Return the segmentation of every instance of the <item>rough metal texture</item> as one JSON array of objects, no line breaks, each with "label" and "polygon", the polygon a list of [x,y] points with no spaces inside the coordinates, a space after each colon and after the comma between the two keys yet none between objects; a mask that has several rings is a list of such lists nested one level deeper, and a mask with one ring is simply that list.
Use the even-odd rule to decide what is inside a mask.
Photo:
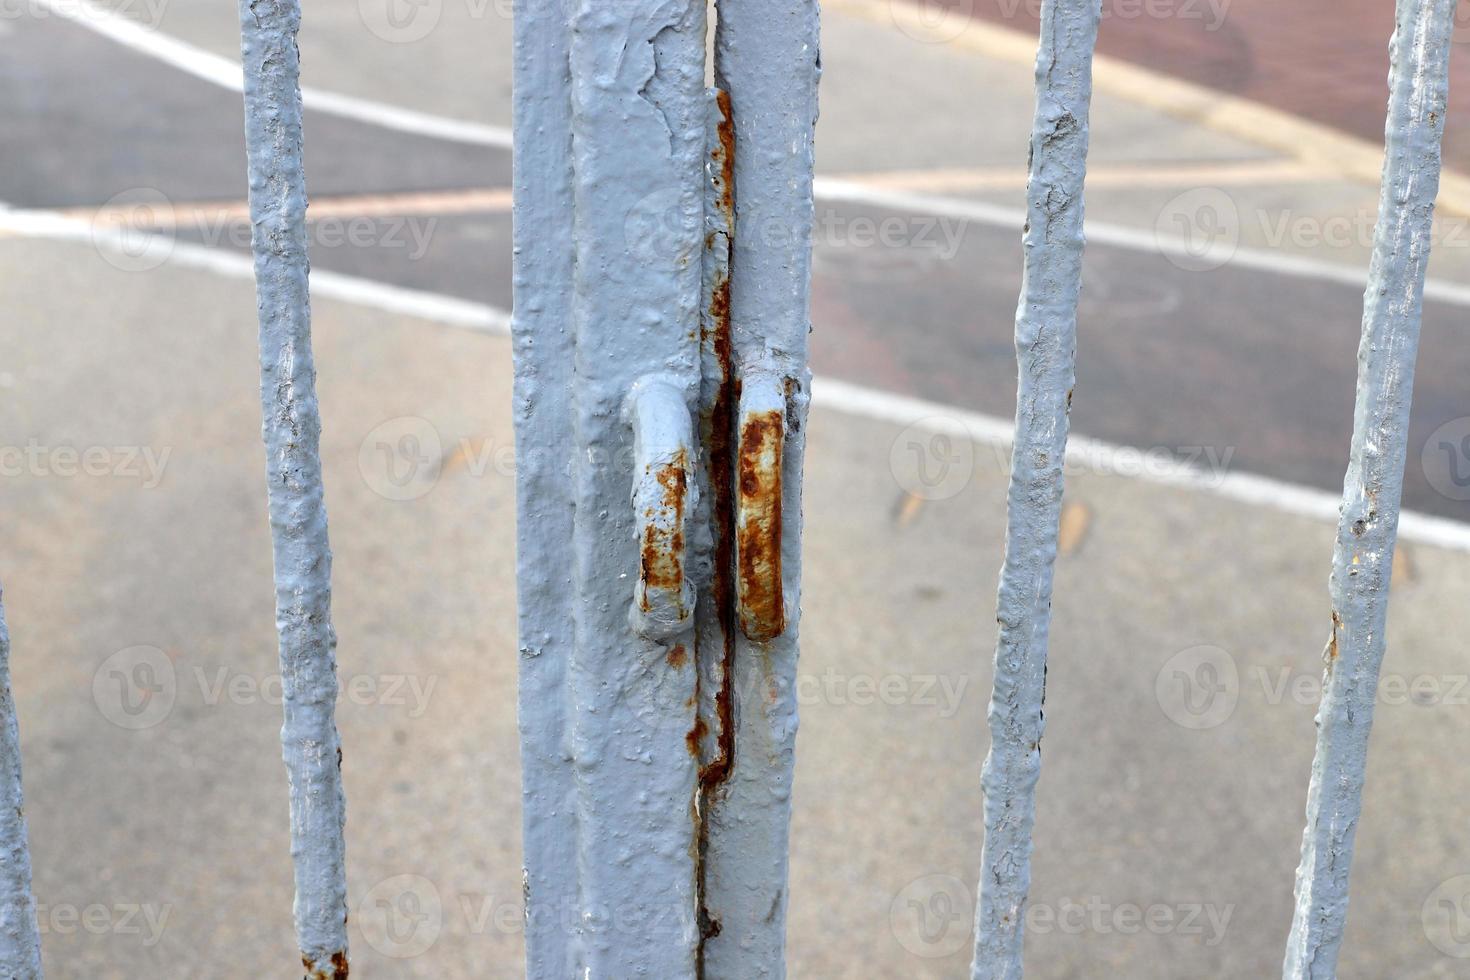
[{"label": "rough metal texture", "polygon": [[1408,425],[1434,205],[1438,188],[1455,0],[1399,0],[1392,44],[1386,155],[1359,354],[1359,376],[1353,436],[1331,578],[1333,613],[1326,659],[1324,696],[1317,718],[1318,740],[1309,793],[1301,863],[1297,872],[1295,912],[1283,972],[1289,980],[1334,978],[1345,925],[1354,837],[1360,813],[1368,744],[1385,641],[1388,602],[1406,456]]},{"label": "rough metal texture", "polygon": [[[639,425],[646,436],[666,427],[678,404],[687,420],[700,395],[700,324],[707,99],[704,87],[705,6],[695,0],[649,0],[620,4],[572,0],[516,11],[517,238],[515,340],[519,460],[521,697],[526,837],[529,977],[694,977],[698,958],[697,675],[693,620],[654,624],[655,639],[636,629],[640,574],[680,565],[672,533],[644,555],[648,523],[634,514],[634,392],[662,389],[661,425]],[[676,468],[688,479],[698,460]]]},{"label": "rough metal texture", "polygon": [[638,384],[628,404],[634,430],[634,454],[632,506],[636,529],[634,537],[639,549],[639,567],[630,620],[637,631],[649,639],[664,640],[690,629],[694,612],[694,592],[688,574],[689,513],[697,507],[697,490],[692,471],[695,454],[690,416],[684,393],[675,385],[657,377]]},{"label": "rough metal texture", "polygon": [[750,980],[784,976],[787,852],[797,713],[795,685],[800,572],[801,474],[810,383],[807,365],[810,295],[810,249],[814,212],[812,193],[813,144],[819,75],[817,3],[807,0],[754,4],[726,0],[720,3],[715,46],[717,83],[730,97],[733,142],[734,240],[730,263],[729,310],[733,372],[737,380],[759,374],[779,378],[786,411],[781,480],[781,601],[789,616],[784,633],[767,643],[736,636],[728,685],[737,727],[721,782],[707,793],[704,857],[704,975],[713,980]]},{"label": "rough metal texture", "polygon": [[334,632],[330,619],[330,553],[319,456],[320,421],[311,348],[299,68],[296,35],[300,20],[299,0],[240,0],[250,204],[260,327],[261,391],[275,575],[277,623],[284,698],[283,753],[289,776],[292,853],[295,865],[295,919],[302,960],[309,979],[347,977],[346,892],[340,742],[334,719],[337,687]]},{"label": "rough metal texture", "polygon": [[17,980],[38,980],[42,975],[36,908],[31,890],[31,867],[23,802],[19,732],[10,679],[10,639],[4,613],[3,598],[0,598],[0,975]]},{"label": "rough metal texture", "polygon": [[1037,102],[1032,131],[1027,224],[1023,239],[1025,267],[1015,326],[1019,380],[1005,559],[1000,578],[994,688],[989,713],[991,748],[984,767],[985,828],[972,975],[976,980],[1017,980],[1022,976],[1023,922],[1029,888],[1036,785],[1039,778],[1049,621],[1063,486],[1063,468],[1075,371],[1076,311],[1080,293],[1083,241],[1083,189],[1088,141],[1092,57],[1100,16],[1100,0],[1045,0],[1036,69]]},{"label": "rough metal texture", "polygon": [[573,506],[567,483],[574,447],[570,409],[574,339],[571,304],[573,214],[568,53],[570,34],[561,2],[518,4],[514,21],[514,255],[514,417],[517,445],[517,567],[520,671],[518,720],[521,740],[526,917],[527,977],[536,980],[582,975],[575,939],[579,883],[573,855],[576,826],[574,778],[566,739],[571,705],[564,685],[574,637],[571,627],[573,588],[568,555],[571,549]]}]

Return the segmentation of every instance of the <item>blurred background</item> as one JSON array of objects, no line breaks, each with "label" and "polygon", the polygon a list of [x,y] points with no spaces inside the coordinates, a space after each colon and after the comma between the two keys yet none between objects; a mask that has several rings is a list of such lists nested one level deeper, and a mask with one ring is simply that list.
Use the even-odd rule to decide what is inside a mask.
[{"label": "blurred background", "polygon": [[[1377,208],[1392,5],[1378,0],[1104,0],[1087,199],[1089,222],[1073,422],[1081,451],[1070,467],[1057,581],[1027,966],[1034,978],[1254,978],[1278,972],[1288,929],[1329,620],[1329,557],[1350,432],[1363,285]],[[250,271],[236,7],[222,0],[0,0],[0,293],[6,329],[0,347],[0,547],[46,970],[53,977],[292,977],[291,881]],[[824,5],[812,350],[817,383],[807,466],[803,649],[789,928],[792,977],[966,977],[982,827],[980,788],[1015,371],[1013,341],[1038,0],[828,0]],[[307,0],[301,36],[315,320],[342,689],[354,976],[522,976],[519,778],[515,718],[514,446],[509,406],[511,8],[509,0]],[[1454,55],[1443,184],[1425,316],[1390,629],[1340,977],[1470,976],[1470,854],[1467,850],[1470,588],[1470,9]]]}]

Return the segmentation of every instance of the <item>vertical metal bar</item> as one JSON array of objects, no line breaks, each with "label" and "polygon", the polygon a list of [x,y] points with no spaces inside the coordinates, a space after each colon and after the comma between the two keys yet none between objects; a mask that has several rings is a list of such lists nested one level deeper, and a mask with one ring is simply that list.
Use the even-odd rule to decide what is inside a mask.
[{"label": "vertical metal bar", "polygon": [[1000,577],[994,687],[989,712],[991,747],[983,772],[985,827],[972,975],[975,980],[1019,980],[1022,974],[1025,911],[1029,889],[1036,786],[1039,779],[1049,624],[1072,390],[1075,377],[1076,320],[1082,270],[1085,167],[1088,147],[1092,57],[1100,18],[1100,0],[1048,0],[1043,4],[1036,70],[1037,99],[1032,132],[1023,282],[1016,317],[1018,391],[1005,557]]},{"label": "vertical metal bar", "polygon": [[705,149],[705,5],[703,0],[643,0],[615,5],[589,0],[517,9],[516,400],[519,470],[521,689],[528,911],[528,977],[694,977],[698,957],[696,592],[689,578],[690,516],[699,512],[693,415],[701,390],[700,331]]},{"label": "vertical metal bar", "polygon": [[[694,977],[698,953],[696,808],[697,762],[691,743],[698,701],[692,618],[661,637],[635,630],[639,582],[685,562],[639,532],[647,525],[629,502],[637,484],[629,453],[657,429],[688,430],[700,383],[698,328],[701,293],[705,124],[705,6],[703,0],[647,0],[610,6],[600,0],[578,0],[573,14],[570,53],[575,220],[572,318],[575,340],[572,578],[576,639],[568,669],[574,713],[571,744],[576,770],[583,972],[590,977]],[[643,410],[649,386],[673,394],[653,401],[656,410],[685,417],[648,422],[641,411],[627,412],[630,398]],[[692,510],[692,498],[673,505]]]},{"label": "vertical metal bar", "polygon": [[1324,696],[1317,717],[1318,739],[1309,792],[1301,861],[1297,872],[1295,914],[1284,961],[1284,976],[1292,980],[1334,977],[1345,926],[1351,862],[1365,776],[1367,751],[1385,644],[1388,603],[1407,449],[1407,436],[1435,198],[1438,188],[1456,0],[1399,0],[1392,43],[1385,165],[1364,309],[1354,430],[1331,576],[1332,632],[1326,648]]},{"label": "vertical metal bar", "polygon": [[[736,574],[752,578],[733,592],[767,598],[774,609],[742,609],[740,617],[756,635],[736,633],[723,693],[726,719],[737,725],[723,758],[706,771],[703,796],[703,967],[706,978],[783,978],[789,825],[797,716],[796,695],[800,572],[801,480],[810,379],[807,363],[811,268],[813,139],[817,110],[819,18],[815,0],[782,0],[763,4],[720,0],[715,49],[717,83],[728,96],[730,117],[720,136],[726,150],[733,148],[734,236],[729,268],[728,314],[733,375],[742,392],[741,418],[735,419],[736,485],[753,478],[753,503],[774,494],[773,517],[781,532],[751,537],[780,553],[737,556]],[[767,392],[760,379],[773,380],[781,425],[760,430],[780,441],[741,444],[740,433],[759,411],[743,394],[746,384]],[[766,473],[763,464],[777,461],[779,473]]]},{"label": "vertical metal bar", "polygon": [[568,15],[561,0],[516,3],[514,22],[514,296],[512,330],[514,365],[514,420],[516,436],[519,671],[518,687],[523,797],[523,838],[527,976],[531,979],[582,976],[575,938],[579,925],[579,875],[568,853],[577,833],[574,769],[567,763],[568,717],[574,709],[565,680],[574,640],[571,578],[567,558],[572,546],[574,503],[567,477],[575,451],[570,399],[575,337],[572,327],[573,221]]},{"label": "vertical metal bar", "polygon": [[0,975],[18,980],[41,980],[42,970],[36,909],[31,889],[31,868],[26,821],[24,816],[19,733],[10,675],[10,639],[5,617],[3,599],[0,594]]},{"label": "vertical metal bar", "polygon": [[277,625],[284,697],[283,754],[289,775],[292,852],[295,868],[295,920],[302,961],[309,979],[348,977],[343,789],[340,742],[334,719],[337,686],[334,631],[330,619],[330,553],[319,456],[320,421],[311,348],[301,104],[296,36],[300,21],[299,0],[240,0],[249,194],[258,301],[263,431],[267,459],[268,499],[273,543]]}]

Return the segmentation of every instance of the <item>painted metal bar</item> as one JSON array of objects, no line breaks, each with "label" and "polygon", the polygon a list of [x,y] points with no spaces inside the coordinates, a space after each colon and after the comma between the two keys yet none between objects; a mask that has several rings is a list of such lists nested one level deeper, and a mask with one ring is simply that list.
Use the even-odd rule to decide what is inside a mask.
[{"label": "painted metal bar", "polygon": [[1085,174],[1088,145],[1093,52],[1100,18],[1100,0],[1048,0],[1043,4],[1036,69],[1036,105],[1032,134],[1023,281],[1016,317],[1018,391],[1005,557],[1000,577],[994,687],[989,712],[991,746],[983,771],[985,828],[972,973],[973,980],[1018,980],[1022,975],[1025,912],[1029,890],[1036,787],[1039,778],[1050,611],[1064,481],[1063,471],[1075,368],[1077,306],[1081,290]]},{"label": "painted metal bar", "polygon": [[1284,975],[1288,980],[1333,979],[1345,928],[1355,834],[1361,810],[1367,751],[1386,639],[1387,612],[1407,450],[1411,402],[1435,199],[1438,191],[1451,44],[1455,25],[1455,0],[1399,0],[1391,45],[1390,94],[1386,124],[1386,156],[1364,309],[1354,430],[1331,575],[1332,623],[1325,659],[1324,695],[1317,717],[1318,739],[1309,792],[1301,861],[1296,877],[1294,918],[1285,957]]},{"label": "painted metal bar", "polygon": [[570,84],[568,75],[570,32],[563,2],[517,3],[514,19],[514,247],[512,340],[514,365],[513,411],[516,437],[518,630],[519,634],[518,720],[521,743],[527,977],[532,980],[583,975],[576,937],[580,924],[579,877],[572,853],[577,835],[575,772],[568,760],[570,699],[566,676],[573,646],[573,591],[568,559],[572,546],[574,503],[567,478],[575,451],[571,404],[575,334],[572,328],[573,223],[574,219]]},{"label": "painted metal bar", "polygon": [[289,777],[292,853],[295,869],[295,925],[307,979],[348,977],[344,817],[340,740],[334,718],[337,689],[335,636],[330,617],[331,560],[319,453],[320,423],[310,338],[305,182],[302,159],[302,116],[296,36],[300,21],[300,0],[240,0],[249,196],[258,301],[263,431],[267,462],[269,514],[273,541],[277,624],[284,699],[283,754]]},{"label": "painted metal bar", "polygon": [[613,5],[591,0],[518,7],[516,30],[516,417],[519,454],[521,690],[527,876],[529,977],[695,977],[698,957],[696,588],[690,580],[690,516],[699,510],[693,417],[701,389],[700,326],[707,95],[704,88],[706,12],[702,0],[643,0]]},{"label": "painted metal bar", "polygon": [[[785,415],[781,425],[762,430],[780,442],[747,441],[734,475],[737,486],[751,476],[752,501],[770,500],[780,534],[751,537],[779,554],[749,550],[738,560],[749,572],[745,596],[764,600],[762,609],[747,607],[749,631],[735,633],[722,693],[726,721],[736,727],[723,753],[703,779],[703,975],[714,980],[784,977],[789,825],[797,722],[796,683],[801,562],[801,481],[810,380],[807,359],[810,312],[813,140],[817,111],[819,16],[815,0],[777,0],[763,4],[719,0],[715,48],[717,85],[728,95],[729,113],[716,137],[724,151],[733,150],[733,164],[719,196],[734,195],[728,298],[731,372],[742,393],[740,411],[756,406],[743,392],[746,385],[770,392],[758,379],[771,379],[775,392],[758,407]],[[726,431],[726,443],[740,456],[739,434]],[[770,473],[761,461],[779,461],[779,473]],[[736,625],[727,618],[725,636]]]},{"label": "painted metal bar", "polygon": [[24,817],[19,732],[10,674],[10,639],[4,611],[3,598],[0,594],[0,975],[18,980],[40,980],[42,973],[37,912],[31,888],[32,878],[26,821]]}]

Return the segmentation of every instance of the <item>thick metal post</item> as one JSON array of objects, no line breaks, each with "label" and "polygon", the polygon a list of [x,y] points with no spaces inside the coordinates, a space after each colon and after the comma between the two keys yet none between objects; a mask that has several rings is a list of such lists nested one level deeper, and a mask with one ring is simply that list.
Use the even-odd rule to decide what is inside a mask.
[{"label": "thick metal post", "polygon": [[1083,243],[1083,189],[1088,145],[1092,58],[1100,17],[1100,0],[1048,0],[1043,4],[1036,70],[1037,100],[1032,132],[1023,282],[1017,313],[1018,399],[1009,496],[1005,560],[1000,579],[994,688],[989,713],[991,748],[983,770],[985,827],[972,975],[976,980],[1017,980],[1021,977],[1025,911],[1029,889],[1036,788],[1040,773],[1048,634],[1075,363],[1077,303],[1080,295]]},{"label": "thick metal post", "polygon": [[17,980],[41,980],[42,969],[36,907],[31,889],[31,866],[23,801],[19,732],[10,676],[10,639],[5,617],[3,600],[0,596],[0,975]]},{"label": "thick metal post", "polygon": [[733,416],[721,439],[733,451],[734,615],[723,621],[731,646],[720,693],[726,749],[705,772],[703,795],[703,975],[716,980],[784,977],[789,825],[797,718],[796,685],[801,559],[801,482],[810,381],[807,358],[810,323],[810,253],[814,216],[812,185],[819,62],[819,18],[816,0],[785,0],[761,4],[720,0],[715,45],[717,83],[728,99],[719,148],[734,157],[716,197],[733,196],[733,246],[729,258],[728,295],[715,304],[728,319],[730,371],[739,394],[721,409]]},{"label": "thick metal post", "polygon": [[307,979],[348,977],[344,818],[340,741],[334,719],[337,685],[334,632],[330,617],[331,561],[319,455],[320,421],[311,348],[301,104],[296,36],[300,21],[299,0],[240,0],[249,194],[258,301],[263,432],[267,461],[268,499],[274,554],[277,627],[284,696],[283,753],[289,776],[292,852],[295,868],[295,923]]},{"label": "thick metal post", "polygon": [[692,516],[699,508],[694,420],[701,394],[701,315],[707,98],[704,85],[706,12],[703,0],[648,0],[612,5],[590,0],[516,12],[516,413],[518,438],[522,738],[523,742],[529,977],[694,977],[698,967],[698,686]]},{"label": "thick metal post", "polygon": [[1391,49],[1390,95],[1386,126],[1386,154],[1363,319],[1354,432],[1331,576],[1332,623],[1326,651],[1324,695],[1317,717],[1318,739],[1309,792],[1301,861],[1297,872],[1295,914],[1284,963],[1287,980],[1329,980],[1334,977],[1345,926],[1354,838],[1360,813],[1367,752],[1385,643],[1389,594],[1402,490],[1425,274],[1430,251],[1434,204],[1438,189],[1452,37],[1455,24],[1455,0],[1399,0]]}]

